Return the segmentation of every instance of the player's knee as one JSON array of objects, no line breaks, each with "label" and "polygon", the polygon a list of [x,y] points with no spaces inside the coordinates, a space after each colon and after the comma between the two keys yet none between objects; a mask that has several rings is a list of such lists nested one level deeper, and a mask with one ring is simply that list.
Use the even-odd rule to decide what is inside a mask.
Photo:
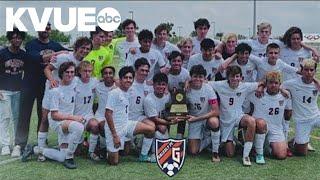
[{"label": "player's knee", "polygon": [[263,119],[257,119],[256,122],[256,132],[260,134],[266,133],[267,128],[266,123]]},{"label": "player's knee", "polygon": [[232,141],[228,141],[225,146],[226,154],[227,158],[228,156],[229,158],[234,156],[235,155],[235,151],[233,142]]},{"label": "player's knee", "polygon": [[216,129],[216,131],[219,130],[219,122],[218,118],[214,117],[212,119],[211,117],[208,121],[208,126],[214,131],[213,129]]},{"label": "player's knee", "polygon": [[167,130],[166,126],[159,126],[156,128],[161,134],[165,134]]},{"label": "player's knee", "polygon": [[256,122],[254,118],[250,116],[247,116],[246,119],[246,124],[248,129],[254,129],[255,131],[256,126]]}]

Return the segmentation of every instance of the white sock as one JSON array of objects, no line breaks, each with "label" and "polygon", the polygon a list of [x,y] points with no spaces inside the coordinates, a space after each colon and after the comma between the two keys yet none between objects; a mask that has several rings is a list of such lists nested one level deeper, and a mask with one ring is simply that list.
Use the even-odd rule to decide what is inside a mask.
[{"label": "white sock", "polygon": [[212,151],[213,152],[214,152],[218,153],[220,144],[220,130],[216,131],[217,132],[213,131],[210,131],[211,135]]},{"label": "white sock", "polygon": [[243,152],[243,159],[245,157],[249,157],[249,154],[252,148],[253,142],[245,142]]},{"label": "white sock", "polygon": [[155,132],[155,137],[152,144],[151,151],[153,153],[155,153],[155,143],[156,143],[155,139],[167,139],[168,137],[168,131],[167,131],[163,134],[158,131]]},{"label": "white sock", "polygon": [[93,153],[96,147],[98,139],[98,135],[97,135],[90,133],[89,140],[89,147],[88,151],[89,153]]},{"label": "white sock", "polygon": [[66,156],[65,152],[57,150],[57,149],[48,148],[44,148],[43,151],[43,155],[48,158],[59,162],[63,162],[65,160]]},{"label": "white sock", "polygon": [[266,134],[255,134],[255,139],[254,143],[256,152],[257,152],[257,154],[263,155],[263,148]]},{"label": "white sock", "polygon": [[290,122],[291,121],[282,120],[284,121],[283,124],[283,129],[285,137],[285,140],[288,141],[288,136],[289,130],[290,126],[289,128]]},{"label": "white sock", "polygon": [[48,132],[40,132],[39,130],[38,135],[38,146],[41,148],[46,147],[46,140],[48,136]]},{"label": "white sock", "polygon": [[142,155],[148,155],[148,153],[151,147],[153,142],[153,138],[148,138],[144,137],[143,140],[141,152]]},{"label": "white sock", "polygon": [[74,122],[71,122],[68,128],[69,133],[68,148],[66,156],[66,159],[70,159],[73,158],[73,155],[76,150],[78,143],[80,143],[82,139],[82,135],[84,130],[84,126],[81,123],[73,121]]}]

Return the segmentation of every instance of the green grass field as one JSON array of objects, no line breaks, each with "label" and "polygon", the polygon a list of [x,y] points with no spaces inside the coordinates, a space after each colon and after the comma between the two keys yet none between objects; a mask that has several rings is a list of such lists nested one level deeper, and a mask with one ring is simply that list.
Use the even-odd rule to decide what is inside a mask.
[{"label": "green grass field", "polygon": [[[313,179],[319,179],[320,175],[318,161],[320,161],[320,143],[318,138],[320,135],[320,130],[318,129],[313,132],[311,139],[312,146],[317,149],[316,152],[310,152],[307,157],[292,157],[285,160],[276,160],[266,157],[266,165],[258,165],[254,163],[254,159],[252,159],[253,165],[250,167],[243,167],[240,154],[234,158],[230,158],[222,157],[222,162],[218,163],[212,163],[210,159],[210,153],[204,152],[200,155],[196,157],[192,157],[187,155],[183,167],[178,174],[173,177],[175,179],[228,179]],[[74,170],[68,170],[60,163],[51,161],[41,162],[37,162],[35,156],[31,160],[25,163],[20,162],[19,160],[3,164],[1,163],[12,158],[9,157],[0,157],[0,180],[13,179],[72,179],[156,179],[169,178],[159,168],[156,163],[139,163],[136,156],[131,155],[126,157],[121,157],[121,162],[118,166],[114,167],[108,165],[104,162],[95,163],[84,157],[77,157],[76,161],[78,168]],[[29,138],[29,143],[36,144],[36,116],[34,112],[32,116],[32,121]],[[49,145],[54,147],[56,140],[56,136],[50,130],[49,137]],[[291,137],[293,136],[291,131]]]}]

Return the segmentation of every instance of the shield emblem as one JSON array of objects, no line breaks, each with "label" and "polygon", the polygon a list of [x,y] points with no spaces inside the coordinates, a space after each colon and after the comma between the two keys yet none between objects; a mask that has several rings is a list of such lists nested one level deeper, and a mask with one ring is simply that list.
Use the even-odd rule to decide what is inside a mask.
[{"label": "shield emblem", "polygon": [[284,102],[284,100],[280,100],[282,101],[279,101],[279,106],[283,106]]},{"label": "shield emblem", "polygon": [[156,157],[157,163],[162,172],[171,177],[177,174],[181,169],[184,163],[186,147],[185,139],[180,140],[170,139],[160,140],[162,139],[156,139]]},{"label": "shield emblem", "polygon": [[200,97],[200,101],[203,103],[205,101],[205,97]]},{"label": "shield emblem", "polygon": [[241,92],[236,93],[237,96],[240,97],[241,96]]}]

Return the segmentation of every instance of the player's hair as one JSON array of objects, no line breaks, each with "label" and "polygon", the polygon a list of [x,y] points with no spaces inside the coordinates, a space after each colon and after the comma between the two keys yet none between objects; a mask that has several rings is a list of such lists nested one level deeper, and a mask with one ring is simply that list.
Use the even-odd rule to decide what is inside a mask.
[{"label": "player's hair", "polygon": [[79,37],[75,42],[73,46],[74,46],[74,50],[77,51],[81,46],[86,45],[90,45],[91,47],[90,49],[92,49],[92,42],[88,37]]},{"label": "player's hair", "polygon": [[201,48],[201,49],[205,50],[209,50],[211,48],[215,48],[215,43],[212,39],[208,38],[206,38],[202,40],[200,44]]},{"label": "player's hair", "polygon": [[290,27],[285,33],[283,37],[282,39],[281,37],[281,41],[286,45],[289,47],[291,47],[291,36],[294,34],[299,34],[300,37],[302,42],[303,38],[303,34],[300,28],[296,27]]},{"label": "player's hair", "polygon": [[278,44],[274,43],[271,43],[267,46],[266,51],[267,52],[271,49],[280,49],[280,46]]},{"label": "player's hair", "polygon": [[93,67],[91,63],[87,61],[81,61],[77,67],[76,68],[76,75],[79,77],[81,77],[80,71],[81,71],[86,68],[89,67],[91,67],[93,70]]},{"label": "player's hair", "polygon": [[168,84],[168,78],[166,74],[162,73],[158,73],[154,75],[153,77],[153,81],[154,85],[156,83],[166,82],[164,83]]},{"label": "player's hair", "polygon": [[303,68],[308,67],[313,67],[316,71],[317,65],[317,63],[312,59],[304,59],[300,65],[301,69],[302,72]]},{"label": "player's hair", "polygon": [[134,70],[132,66],[125,66],[121,68],[118,75],[119,75],[119,78],[122,79],[126,74],[131,73],[134,79],[135,74]]},{"label": "player's hair", "polygon": [[123,21],[121,26],[123,30],[124,28],[125,30],[125,27],[131,24],[133,24],[135,29],[136,29],[136,22],[134,20],[130,19],[127,19]]},{"label": "player's hair", "polygon": [[146,65],[148,66],[149,69],[150,67],[150,65],[147,59],[143,57],[139,58],[135,61],[134,66],[136,71],[140,66]]},{"label": "player's hair", "polygon": [[194,29],[196,29],[201,26],[207,26],[208,30],[210,28],[210,24],[208,20],[205,18],[200,18],[194,22]]},{"label": "player's hair", "polygon": [[189,42],[189,44],[190,42],[193,48],[192,39],[188,37],[186,38],[182,38],[177,44],[177,45],[180,50],[185,44]]},{"label": "player's hair", "polygon": [[246,43],[240,43],[240,44],[236,46],[235,51],[237,54],[242,53],[244,53],[246,51],[250,52],[248,53],[250,54],[252,50],[251,46],[250,46]]},{"label": "player's hair", "polygon": [[190,76],[197,75],[202,75],[206,77],[207,73],[204,67],[200,64],[192,66],[189,73],[190,73]]},{"label": "player's hair", "polygon": [[258,23],[257,28],[258,32],[262,30],[262,29],[269,28],[270,32],[272,29],[272,27],[270,23],[266,22],[263,22],[259,24]]},{"label": "player's hair", "polygon": [[169,62],[170,62],[177,57],[180,56],[182,60],[184,59],[184,55],[178,51],[173,51],[169,54],[168,58]]},{"label": "player's hair", "polygon": [[95,29],[95,31],[90,31],[90,39],[93,39],[93,36],[100,33],[100,32],[104,32],[104,30],[98,26],[96,26]]},{"label": "player's hair", "polygon": [[71,67],[74,67],[75,69],[76,65],[71,61],[67,61],[69,62],[65,62],[61,64],[58,71],[58,75],[61,80],[63,76],[63,74],[64,72]]},{"label": "player's hair", "polygon": [[228,33],[224,35],[223,34],[222,41],[222,42],[226,43],[230,38],[236,38],[234,39],[238,40],[237,34],[233,33]]},{"label": "player's hair", "polygon": [[114,76],[115,74],[115,68],[112,66],[105,66],[100,70],[102,71],[100,71],[103,76],[103,74],[105,69],[107,69],[107,68],[112,70]]},{"label": "player's hair", "polygon": [[169,35],[169,30],[166,25],[165,23],[162,23],[160,24],[155,28],[154,33],[156,35],[160,33],[161,31],[166,30],[166,31]]},{"label": "player's hair", "polygon": [[238,74],[240,74],[242,77],[242,72],[240,67],[236,65],[230,65],[232,66],[228,66],[226,72],[227,79],[230,77],[232,77]]},{"label": "player's hair", "polygon": [[270,71],[266,73],[265,77],[265,81],[266,83],[272,81],[276,81],[281,82],[281,73],[278,71]]},{"label": "player's hair", "polygon": [[7,31],[6,36],[6,37],[9,41],[12,40],[14,35],[16,34],[16,35],[21,37],[22,40],[24,40],[26,36],[26,32],[22,31],[20,31],[16,26],[15,28],[14,26],[13,31]]},{"label": "player's hair", "polygon": [[140,31],[138,35],[138,39],[139,41],[146,40],[152,40],[153,39],[153,35],[151,31],[146,29],[144,29]]}]

